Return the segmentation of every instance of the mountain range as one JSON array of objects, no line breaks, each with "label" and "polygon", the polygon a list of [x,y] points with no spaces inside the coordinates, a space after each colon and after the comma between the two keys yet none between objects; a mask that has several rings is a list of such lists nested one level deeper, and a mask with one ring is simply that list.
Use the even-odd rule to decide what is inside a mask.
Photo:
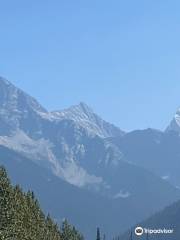
[{"label": "mountain range", "polygon": [[179,160],[180,156],[180,126],[179,122],[180,112],[178,111],[170,124],[164,132],[153,129],[138,130],[128,133],[107,122],[97,115],[90,107],[83,103],[73,106],[68,109],[49,112],[33,98],[3,78],[0,78],[0,163],[6,166],[14,182],[20,184],[26,189],[34,189],[46,212],[50,212],[57,221],[67,218],[83,232],[87,239],[93,238],[96,226],[108,231],[109,235],[117,234],[180,198]]}]

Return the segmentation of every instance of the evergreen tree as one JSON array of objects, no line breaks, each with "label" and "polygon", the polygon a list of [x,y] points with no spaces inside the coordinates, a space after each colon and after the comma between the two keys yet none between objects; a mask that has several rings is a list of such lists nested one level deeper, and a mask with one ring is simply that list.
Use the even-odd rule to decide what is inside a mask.
[{"label": "evergreen tree", "polygon": [[0,239],[11,239],[9,238],[13,237],[13,224],[14,220],[13,207],[13,200],[14,202],[13,193],[13,189],[10,184],[10,181],[4,168],[1,168],[0,173]]},{"label": "evergreen tree", "polygon": [[98,229],[97,227],[97,233],[96,240],[101,240],[100,231],[99,227]]},{"label": "evergreen tree", "polygon": [[63,240],[83,240],[83,236],[75,229],[75,227],[70,225],[67,220],[64,220],[62,224],[62,229],[61,227],[62,234],[62,236],[61,234]]}]

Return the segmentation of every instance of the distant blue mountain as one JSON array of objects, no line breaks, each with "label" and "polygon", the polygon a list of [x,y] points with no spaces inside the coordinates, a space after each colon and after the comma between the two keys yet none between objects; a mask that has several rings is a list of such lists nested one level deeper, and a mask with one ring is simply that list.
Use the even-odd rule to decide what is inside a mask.
[{"label": "distant blue mountain", "polygon": [[[129,239],[132,231],[133,240],[137,240],[140,239],[144,240],[148,238],[150,240],[157,240],[155,239],[162,240],[179,240],[180,238],[180,201],[178,201],[155,214],[150,217],[146,220],[139,223],[132,227],[125,233],[120,236],[119,235],[119,240]],[[172,232],[164,234],[149,234],[149,236],[146,235],[148,234],[144,234],[140,237],[135,235],[135,231],[134,231],[137,226],[139,226],[146,229],[157,230],[161,229],[162,230],[168,230],[172,231]]]}]

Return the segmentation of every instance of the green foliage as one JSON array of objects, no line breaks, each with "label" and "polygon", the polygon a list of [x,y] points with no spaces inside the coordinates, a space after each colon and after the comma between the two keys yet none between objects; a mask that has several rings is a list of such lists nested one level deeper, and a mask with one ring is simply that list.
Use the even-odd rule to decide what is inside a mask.
[{"label": "green foliage", "polygon": [[63,220],[62,227],[62,239],[67,240],[83,240],[83,236],[74,228],[76,227],[71,226],[67,221],[66,219],[64,222]]},{"label": "green foliage", "polygon": [[66,221],[63,222],[62,227],[62,232],[59,228],[50,217],[48,214],[47,218],[43,213],[41,209],[38,201],[35,197],[33,192],[28,191],[27,193],[23,193],[23,192],[19,186],[12,186],[8,177],[6,171],[3,167],[0,167],[0,239],[3,240],[82,240],[83,238],[79,232]]}]

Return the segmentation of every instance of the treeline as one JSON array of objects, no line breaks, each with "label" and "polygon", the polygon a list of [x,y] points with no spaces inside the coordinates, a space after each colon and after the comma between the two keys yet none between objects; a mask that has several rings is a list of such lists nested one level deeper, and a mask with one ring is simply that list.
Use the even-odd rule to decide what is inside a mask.
[{"label": "treeline", "polygon": [[27,193],[24,193],[19,186],[13,187],[7,175],[6,170],[2,167],[0,167],[0,239],[3,240],[83,240],[83,236],[72,226],[65,220],[60,228],[49,216],[45,216],[41,209],[38,201],[34,196],[33,192],[28,191]]}]

